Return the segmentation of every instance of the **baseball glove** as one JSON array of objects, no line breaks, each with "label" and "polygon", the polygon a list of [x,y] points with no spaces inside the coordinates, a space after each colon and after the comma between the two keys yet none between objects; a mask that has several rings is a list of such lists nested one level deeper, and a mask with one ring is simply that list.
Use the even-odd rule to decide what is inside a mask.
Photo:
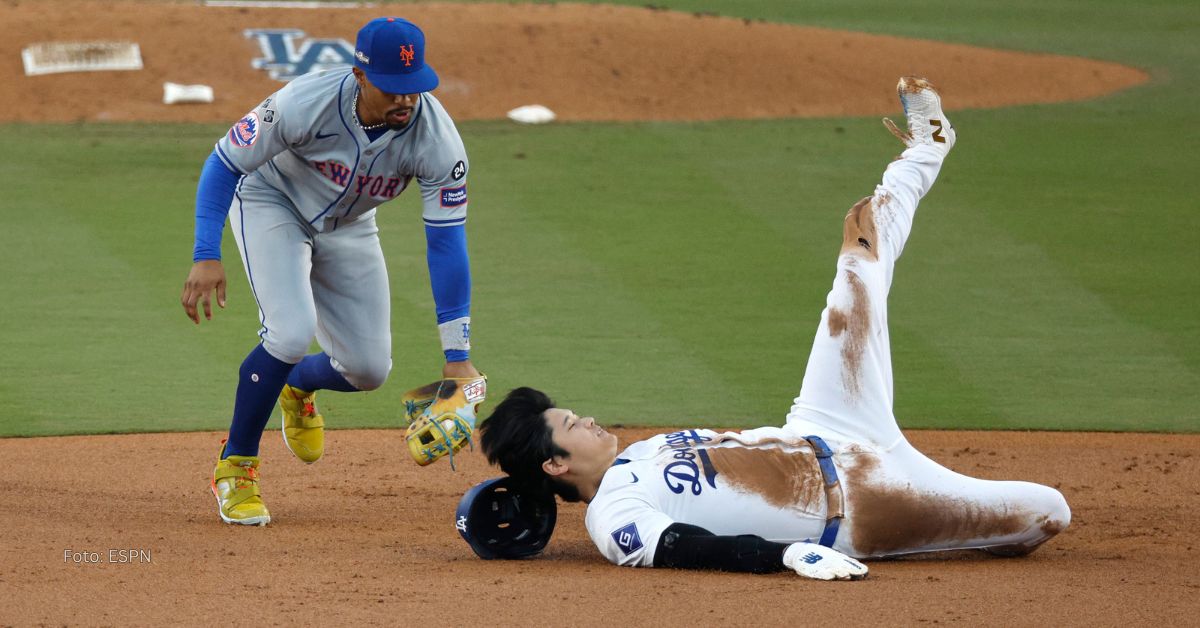
[{"label": "baseball glove", "polygon": [[484,401],[486,393],[486,375],[475,378],[447,378],[407,391],[402,398],[405,415],[408,422],[405,438],[411,455],[418,464],[424,466],[432,463],[444,456],[448,456],[454,470],[453,454],[471,443],[475,424],[477,407]]}]

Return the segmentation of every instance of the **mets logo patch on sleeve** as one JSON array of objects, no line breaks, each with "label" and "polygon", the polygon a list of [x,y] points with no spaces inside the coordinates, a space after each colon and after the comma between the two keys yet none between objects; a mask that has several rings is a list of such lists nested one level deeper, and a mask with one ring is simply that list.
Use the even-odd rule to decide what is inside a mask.
[{"label": "mets logo patch on sleeve", "polygon": [[467,196],[466,185],[454,188],[443,188],[441,191],[441,207],[455,207],[463,205],[467,202]]},{"label": "mets logo patch on sleeve", "polygon": [[642,548],[643,544],[635,524],[632,522],[611,533],[612,537],[624,554],[628,555]]},{"label": "mets logo patch on sleeve", "polygon": [[257,112],[252,111],[235,124],[229,131],[229,137],[234,146],[245,148],[252,146],[255,142],[259,133],[259,118]]}]

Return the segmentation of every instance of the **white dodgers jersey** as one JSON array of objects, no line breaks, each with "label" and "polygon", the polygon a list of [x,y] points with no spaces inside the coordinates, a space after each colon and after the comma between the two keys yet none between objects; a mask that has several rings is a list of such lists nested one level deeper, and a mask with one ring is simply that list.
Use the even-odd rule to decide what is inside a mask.
[{"label": "white dodgers jersey", "polygon": [[421,94],[409,124],[401,130],[387,130],[372,142],[358,123],[354,105],[358,86],[349,68],[310,73],[293,80],[240,120],[216,145],[217,154],[228,167],[245,175],[237,190],[239,198],[284,203],[317,233],[335,228],[338,222],[356,219],[400,194],[415,177],[421,188],[424,222],[431,226],[453,226],[466,222],[468,158],[456,127],[438,100],[430,93]]},{"label": "white dodgers jersey", "polygon": [[824,482],[816,456],[808,442],[780,428],[767,427],[741,432],[717,432],[703,428],[658,435],[631,445],[618,456],[616,464],[608,470],[586,512],[586,528],[603,555],[618,565],[653,566],[655,549],[665,528],[676,522],[699,526],[717,535],[754,534],[775,542],[793,542],[818,539],[824,529],[827,504]]}]

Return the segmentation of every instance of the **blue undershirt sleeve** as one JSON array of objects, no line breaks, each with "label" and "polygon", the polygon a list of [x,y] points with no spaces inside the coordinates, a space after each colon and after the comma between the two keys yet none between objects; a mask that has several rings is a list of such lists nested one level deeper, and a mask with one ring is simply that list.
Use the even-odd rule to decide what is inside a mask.
[{"label": "blue undershirt sleeve", "polygon": [[200,177],[196,196],[195,217],[195,235],[193,261],[221,260],[221,242],[223,229],[235,191],[241,175],[228,167],[219,157],[215,149],[204,164]]},{"label": "blue undershirt sleeve", "polygon": [[[465,224],[447,227],[425,226],[427,245],[427,259],[438,324],[470,316],[470,304],[471,282]],[[468,359],[468,352],[464,350],[445,350],[446,361],[462,361]]]}]

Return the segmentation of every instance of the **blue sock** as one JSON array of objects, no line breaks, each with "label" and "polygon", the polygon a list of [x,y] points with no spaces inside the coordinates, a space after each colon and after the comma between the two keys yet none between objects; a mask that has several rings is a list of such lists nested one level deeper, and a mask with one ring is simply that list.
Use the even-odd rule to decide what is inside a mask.
[{"label": "blue sock", "polygon": [[291,372],[287,380],[287,384],[295,388],[308,392],[319,390],[331,390],[345,392],[355,392],[359,390],[347,381],[342,374],[333,367],[330,358],[325,352],[306,356]]},{"label": "blue sock", "polygon": [[247,357],[241,365],[232,422],[227,443],[222,458],[232,455],[258,456],[259,442],[286,380],[294,365],[279,360],[271,356],[260,343]]}]

